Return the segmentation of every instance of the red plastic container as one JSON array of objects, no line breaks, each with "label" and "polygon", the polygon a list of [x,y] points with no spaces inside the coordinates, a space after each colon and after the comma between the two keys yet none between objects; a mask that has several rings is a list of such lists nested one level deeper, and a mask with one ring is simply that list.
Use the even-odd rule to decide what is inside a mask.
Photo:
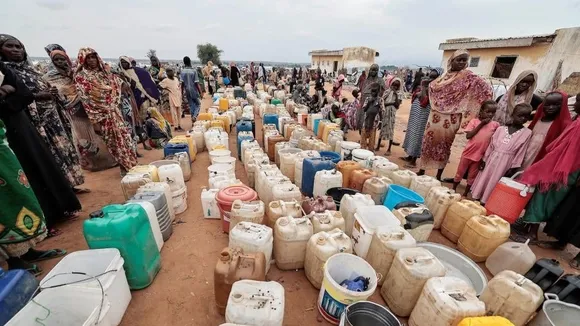
[{"label": "red plastic container", "polygon": [[488,215],[494,214],[499,216],[511,224],[513,224],[520,216],[533,194],[534,188],[513,180],[515,176],[511,178],[501,178],[490,195],[485,206]]},{"label": "red plastic container", "polygon": [[247,186],[243,185],[233,185],[228,187],[224,188],[217,193],[216,198],[217,204],[220,211],[222,222],[222,228],[225,233],[229,233],[230,215],[232,205],[234,201],[238,199],[242,201],[253,201],[258,198],[258,194],[251,188]]}]

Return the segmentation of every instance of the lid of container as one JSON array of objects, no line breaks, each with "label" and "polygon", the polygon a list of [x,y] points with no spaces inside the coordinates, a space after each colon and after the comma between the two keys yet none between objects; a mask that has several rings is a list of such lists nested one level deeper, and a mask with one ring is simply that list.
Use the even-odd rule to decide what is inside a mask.
[{"label": "lid of container", "polygon": [[257,199],[257,194],[254,190],[247,186],[243,185],[233,185],[225,188],[221,190],[217,193],[216,198],[219,201],[228,202],[232,202],[237,199],[244,201],[251,201]]},{"label": "lid of container", "polygon": [[366,230],[373,230],[377,227],[381,225],[392,225],[399,226],[400,222],[389,209],[382,205],[375,205],[371,206],[359,206],[356,211],[355,216],[356,218]]},{"label": "lid of container", "polygon": [[366,159],[370,157],[374,156],[374,154],[372,151],[364,149],[359,148],[352,150],[352,156],[358,158],[362,159]]},{"label": "lid of container", "polygon": [[341,143],[341,147],[347,149],[351,149],[360,148],[361,145],[358,143],[350,141],[342,141]]}]

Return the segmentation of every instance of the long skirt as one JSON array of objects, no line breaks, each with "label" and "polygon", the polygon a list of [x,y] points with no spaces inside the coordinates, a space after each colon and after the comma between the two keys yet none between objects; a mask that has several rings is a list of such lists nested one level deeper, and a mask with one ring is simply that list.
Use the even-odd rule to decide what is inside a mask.
[{"label": "long skirt", "polygon": [[421,158],[419,166],[421,170],[436,169],[444,169],[449,159],[451,152],[451,148],[456,134],[460,127],[462,115],[460,113],[454,114],[447,114],[431,111],[428,120],[422,146]]},{"label": "long skirt", "polygon": [[394,140],[395,125],[396,119],[396,113],[397,109],[393,106],[387,106],[383,112],[382,123],[380,134],[380,139],[387,140]]},{"label": "long skirt", "polygon": [[578,205],[580,198],[580,187],[572,187],[563,200],[558,206],[547,222],[544,232],[550,236],[554,237],[563,242],[566,242],[580,248],[580,219],[578,218],[580,215],[580,205]]},{"label": "long skirt", "polygon": [[408,124],[404,141],[402,146],[408,156],[419,158],[421,155],[423,139],[427,122],[431,111],[429,104],[424,109],[420,104],[420,100],[416,99],[411,106]]},{"label": "long skirt", "polygon": [[14,153],[9,146],[5,134],[4,125],[0,120],[0,223],[3,229],[0,233],[0,262],[11,257],[18,257],[24,254],[45,238],[47,232],[43,212],[37,199],[19,162]]},{"label": "long skirt", "polygon": [[543,192],[536,190],[536,191],[528,204],[524,215],[522,219],[525,223],[540,223],[546,221],[554,214],[570,192],[576,188],[576,182],[580,175],[580,171],[571,174],[568,178],[568,182],[567,186],[556,188]]}]

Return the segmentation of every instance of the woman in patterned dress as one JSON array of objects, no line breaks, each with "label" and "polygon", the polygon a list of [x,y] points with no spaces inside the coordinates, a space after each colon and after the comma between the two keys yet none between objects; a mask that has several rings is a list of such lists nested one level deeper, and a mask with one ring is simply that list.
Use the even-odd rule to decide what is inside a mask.
[{"label": "woman in patterned dress", "polygon": [[51,151],[62,172],[67,178],[72,188],[79,192],[86,192],[86,189],[79,189],[75,187],[85,183],[79,158],[72,141],[72,130],[70,122],[65,114],[58,96],[58,90],[43,79],[41,74],[36,71],[30,63],[24,46],[19,40],[12,36],[0,33],[0,58],[17,76],[34,95],[34,101],[30,104],[28,109],[33,125],[37,128],[38,132]]},{"label": "woman in patterned dress", "polygon": [[477,116],[482,102],[492,98],[492,88],[486,81],[467,69],[469,58],[469,52],[461,49],[456,51],[448,60],[447,72],[429,84],[429,96],[431,107],[431,112],[426,127],[422,148],[419,175],[423,175],[427,169],[437,169],[437,179],[440,180],[451,153],[451,148],[456,134],[460,127],[465,127],[473,117]]}]

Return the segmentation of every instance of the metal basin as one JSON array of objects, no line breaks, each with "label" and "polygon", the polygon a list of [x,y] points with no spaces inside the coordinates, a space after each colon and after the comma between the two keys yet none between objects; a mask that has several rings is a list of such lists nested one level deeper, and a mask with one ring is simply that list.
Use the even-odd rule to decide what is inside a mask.
[{"label": "metal basin", "polygon": [[474,262],[469,258],[456,250],[440,244],[429,242],[416,243],[418,247],[423,247],[428,250],[441,261],[441,263],[447,268],[446,276],[450,276],[457,277],[464,280],[473,286],[478,296],[482,293],[487,284],[487,278],[483,270]]}]

